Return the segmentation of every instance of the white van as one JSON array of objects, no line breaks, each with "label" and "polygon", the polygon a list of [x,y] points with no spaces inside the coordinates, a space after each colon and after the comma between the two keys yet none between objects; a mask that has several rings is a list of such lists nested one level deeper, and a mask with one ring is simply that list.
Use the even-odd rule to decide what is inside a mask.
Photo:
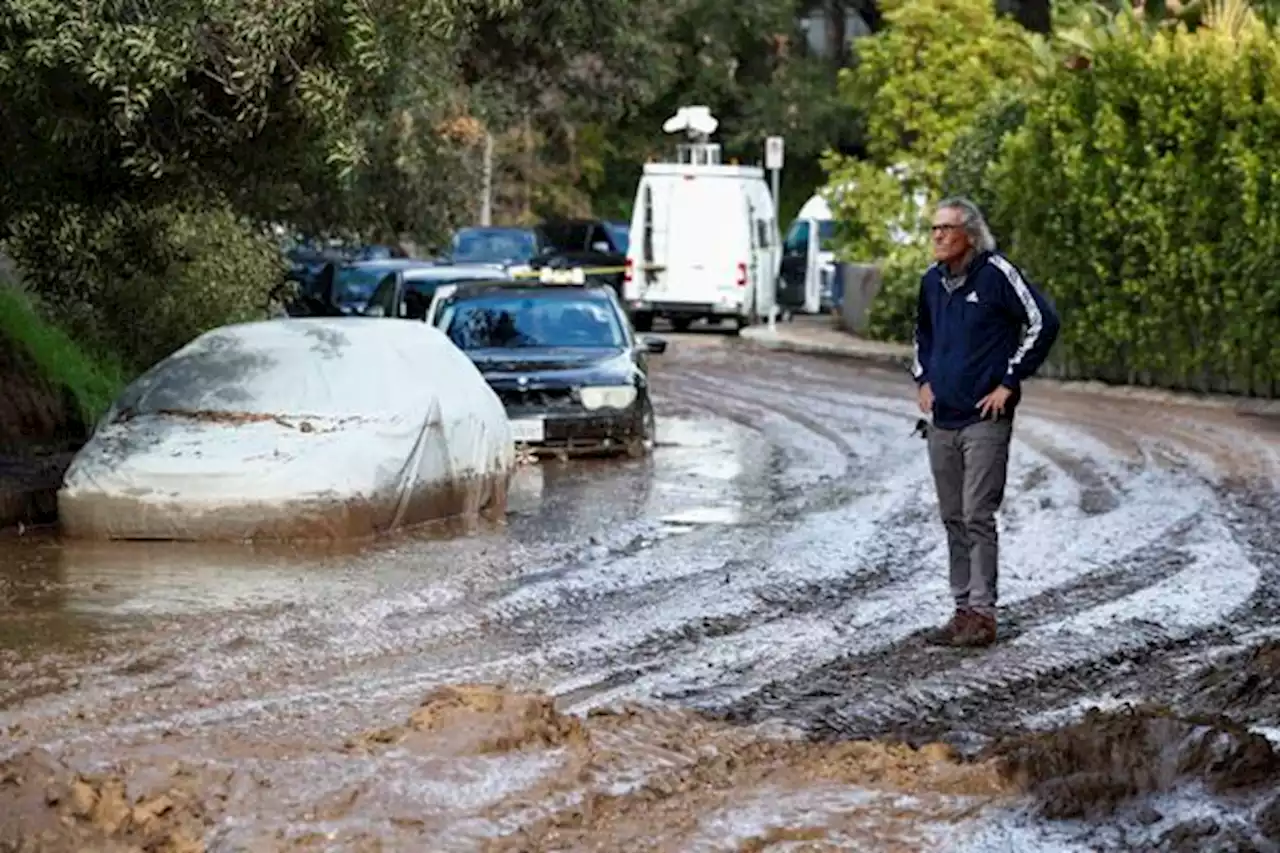
[{"label": "white van", "polygon": [[835,300],[833,292],[835,257],[832,244],[835,230],[835,223],[829,203],[821,194],[815,194],[803,206],[788,231],[784,241],[777,298],[778,305],[784,316],[799,312],[813,314],[833,309]]},{"label": "white van", "polygon": [[677,162],[646,164],[635,196],[622,298],[637,331],[650,331],[655,317],[666,318],[678,332],[699,318],[715,324],[732,319],[736,331],[768,316],[774,302],[781,257],[781,243],[773,198],[760,167],[721,164],[719,144],[698,141],[678,146]]}]

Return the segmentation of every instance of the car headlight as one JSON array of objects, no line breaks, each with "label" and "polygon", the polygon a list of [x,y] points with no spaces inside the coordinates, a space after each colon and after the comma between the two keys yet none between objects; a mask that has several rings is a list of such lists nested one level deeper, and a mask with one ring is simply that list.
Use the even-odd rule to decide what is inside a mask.
[{"label": "car headlight", "polygon": [[579,395],[584,408],[591,410],[606,408],[625,409],[633,403],[637,396],[636,387],[629,385],[622,386],[606,386],[584,387],[579,389]]}]

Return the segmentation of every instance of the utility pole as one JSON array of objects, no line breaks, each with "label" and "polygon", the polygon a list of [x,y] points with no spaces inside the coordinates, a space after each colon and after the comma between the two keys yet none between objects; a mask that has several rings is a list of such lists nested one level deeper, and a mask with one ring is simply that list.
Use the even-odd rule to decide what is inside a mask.
[{"label": "utility pole", "polygon": [[480,217],[480,224],[487,227],[492,224],[493,165],[494,141],[492,133],[486,130],[484,144],[484,151],[482,171],[482,195]]}]

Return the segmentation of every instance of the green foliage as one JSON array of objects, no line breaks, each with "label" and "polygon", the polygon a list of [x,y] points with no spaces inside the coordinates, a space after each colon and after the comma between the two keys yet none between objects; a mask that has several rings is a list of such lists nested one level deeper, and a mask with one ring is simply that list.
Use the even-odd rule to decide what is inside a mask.
[{"label": "green foliage", "polygon": [[872,303],[868,319],[867,336],[873,339],[905,343],[913,343],[919,291],[922,276],[932,261],[930,255],[922,245],[898,250],[889,256],[881,266],[882,283],[881,288]]},{"label": "green foliage", "polygon": [[969,129],[957,138],[949,153],[941,182],[940,195],[944,197],[967,196],[985,212],[996,240],[1001,242],[1006,232],[1001,223],[993,218],[996,196],[989,177],[992,165],[998,160],[1003,140],[1023,124],[1026,114],[1026,104],[1022,93],[1007,93],[995,98],[980,110]]},{"label": "green foliage", "polygon": [[[430,237],[439,226],[415,196],[433,200],[459,177],[450,170],[460,161],[440,132],[440,125],[466,108],[456,94],[457,33],[468,25],[471,10],[513,9],[519,0],[461,4],[446,0],[388,0],[374,4],[328,0],[177,0],[156,4],[121,4],[112,0],[12,0],[0,12],[0,99],[6,110],[0,133],[0,209],[25,211],[60,204],[164,203],[197,195],[222,197],[253,220],[286,221],[314,228],[352,227],[364,231],[411,229]],[[360,190],[397,186],[396,197]]]},{"label": "green foliage", "polygon": [[[884,7],[887,29],[857,42],[857,65],[841,72],[840,91],[849,111],[864,116],[867,161],[832,154],[826,161],[830,187],[847,189],[835,206],[837,217],[847,222],[852,240],[841,248],[848,258],[884,257],[887,210],[908,233],[921,233],[920,209],[907,199],[921,192],[927,200],[936,200],[947,158],[956,138],[966,131],[985,102],[1002,88],[1015,88],[1031,78],[1035,70],[1029,36],[1011,20],[997,18],[990,0],[895,0]],[[902,167],[906,175],[900,184],[901,201],[892,204],[885,196],[891,191],[882,169],[892,166]]]},{"label": "green foliage", "polygon": [[25,293],[8,282],[0,281],[0,337],[11,341],[30,357],[44,378],[55,387],[68,388],[79,406],[81,416],[86,424],[93,424],[106,410],[125,384],[123,370],[110,359],[95,359],[78,346],[66,332],[45,320],[36,310]]},{"label": "green foliage", "polygon": [[226,205],[191,207],[176,203],[155,207],[124,205],[106,210],[68,206],[26,217],[17,223],[10,248],[28,283],[40,296],[52,314],[76,336],[98,350],[117,353],[129,368],[144,369],[211,327],[264,316],[271,291],[280,282],[284,265],[277,245],[265,235],[257,234]]},{"label": "green foliage", "polygon": [[841,72],[839,85],[847,106],[866,116],[866,148],[871,158],[886,166],[905,159],[920,171],[923,181],[935,187],[955,137],[967,129],[978,110],[1000,86],[1027,78],[1030,58],[1027,36],[1013,21],[996,17],[993,4],[984,0],[899,0],[885,5],[886,30],[858,43],[856,66]]},{"label": "green foliage", "polygon": [[995,218],[1009,229],[1011,252],[1048,288],[1064,318],[1059,355],[1072,373],[1116,381],[1143,381],[1178,387],[1274,393],[1280,374],[1280,288],[1273,274],[1280,241],[1280,153],[1275,145],[1280,123],[1280,45],[1249,16],[1231,18],[1230,25],[1154,30],[1125,14],[1111,22],[1104,38],[1093,38],[1088,69],[1052,74],[1029,104],[1025,125],[1007,140],[990,180],[996,195]]}]

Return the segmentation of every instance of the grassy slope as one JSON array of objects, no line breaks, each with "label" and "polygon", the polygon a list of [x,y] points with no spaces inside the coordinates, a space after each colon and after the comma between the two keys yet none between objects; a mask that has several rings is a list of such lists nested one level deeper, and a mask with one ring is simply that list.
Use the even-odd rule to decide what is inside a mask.
[{"label": "grassy slope", "polygon": [[41,317],[25,294],[0,280],[0,335],[9,339],[26,352],[47,380],[57,386],[66,386],[76,399],[86,424],[93,425],[125,384],[124,373],[118,365],[98,360],[87,354],[64,332]]}]

